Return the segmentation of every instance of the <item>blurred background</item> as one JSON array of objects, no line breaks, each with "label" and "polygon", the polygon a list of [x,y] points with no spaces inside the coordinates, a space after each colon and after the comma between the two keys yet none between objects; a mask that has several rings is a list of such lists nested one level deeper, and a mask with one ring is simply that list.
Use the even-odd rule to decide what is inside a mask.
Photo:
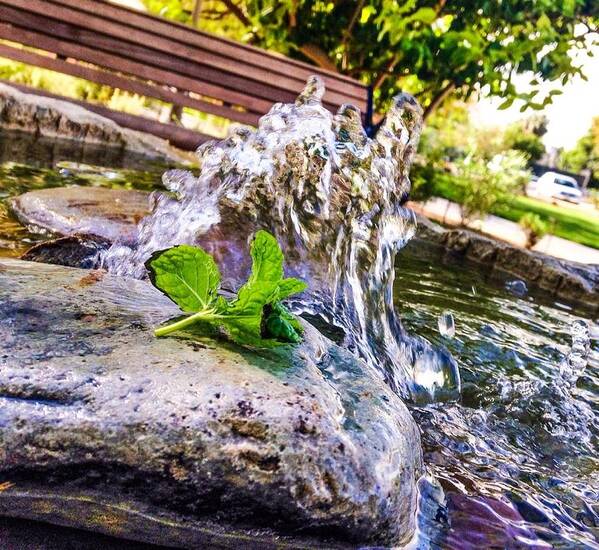
[{"label": "blurred background", "polygon": [[[377,111],[383,113],[394,95],[403,90],[415,95],[425,109],[426,124],[413,174],[412,208],[445,225],[463,225],[514,244],[583,263],[599,263],[599,70],[598,3],[592,0],[545,0],[541,2],[414,0],[303,1],[299,0],[121,0],[115,2],[234,40],[257,46],[356,78],[371,86]],[[73,98],[104,104],[110,108],[174,122],[216,137],[225,136],[231,124],[228,120],[185,108],[181,110],[155,100],[39,68],[0,58],[0,78]]]}]

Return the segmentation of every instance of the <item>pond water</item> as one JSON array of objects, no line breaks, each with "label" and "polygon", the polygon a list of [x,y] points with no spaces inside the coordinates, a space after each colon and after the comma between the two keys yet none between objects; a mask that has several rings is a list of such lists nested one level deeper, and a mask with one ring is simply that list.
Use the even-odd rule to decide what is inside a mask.
[{"label": "pond water", "polygon": [[162,173],[170,167],[167,163],[156,161],[151,161],[139,155],[125,154],[121,150],[79,143],[69,140],[42,138],[35,138],[25,133],[1,131],[0,136],[0,256],[19,256],[34,244],[48,238],[49,236],[30,231],[21,224],[11,213],[7,205],[8,199],[31,190],[72,185],[104,186],[118,188],[152,190],[160,185]]},{"label": "pond water", "polygon": [[[422,481],[422,493],[426,496],[422,518],[423,538],[443,548],[598,548],[599,522],[599,416],[599,345],[596,321],[542,295],[517,295],[504,280],[486,280],[483,273],[469,267],[414,257],[409,246],[397,263],[395,300],[406,328],[448,348],[459,363],[463,385],[459,403],[412,407],[412,412],[421,428],[426,465],[435,482]],[[563,368],[572,357],[572,341],[582,320],[591,328],[591,339],[585,370],[571,389],[563,379],[571,371]],[[449,311],[455,319],[455,334],[452,338],[439,333],[438,318]],[[440,483],[447,503],[437,505],[438,491],[435,485]]]},{"label": "pond water", "polygon": [[[599,421],[599,349],[596,320],[544,296],[525,292],[502,281],[488,280],[483,273],[469,266],[453,264],[422,256],[420,247],[409,244],[396,261],[395,304],[407,330],[449,350],[461,368],[462,394],[458,402],[410,407],[421,429],[428,476],[421,481],[420,530],[414,548],[599,548]],[[63,143],[58,151],[55,140],[44,145],[4,134],[0,139],[0,255],[17,256],[33,243],[48,237],[25,230],[7,211],[6,198],[33,189],[75,184],[145,189],[159,188],[165,166],[133,158],[70,149]],[[587,341],[591,340],[587,360],[583,358]],[[589,327],[590,336],[587,340],[581,320]],[[80,164],[102,164],[100,170]],[[572,338],[579,343],[572,355]]]}]

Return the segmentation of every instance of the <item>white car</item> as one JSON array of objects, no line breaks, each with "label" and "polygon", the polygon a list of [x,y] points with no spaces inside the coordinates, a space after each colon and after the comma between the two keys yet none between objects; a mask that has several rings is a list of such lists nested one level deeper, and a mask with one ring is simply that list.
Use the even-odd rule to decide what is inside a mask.
[{"label": "white car", "polygon": [[583,199],[583,194],[577,181],[572,177],[549,171],[541,175],[535,182],[531,182],[531,190],[537,196],[554,198],[572,202],[577,204]]}]

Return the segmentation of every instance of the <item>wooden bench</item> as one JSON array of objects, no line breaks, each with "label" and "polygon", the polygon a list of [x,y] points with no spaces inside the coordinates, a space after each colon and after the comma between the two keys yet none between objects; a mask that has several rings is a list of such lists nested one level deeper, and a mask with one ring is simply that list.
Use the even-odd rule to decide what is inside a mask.
[{"label": "wooden bench", "polygon": [[[0,56],[78,77],[104,85],[160,100],[178,106],[191,108],[252,126],[277,102],[291,102],[303,88],[308,77],[314,73],[324,80],[327,89],[324,99],[324,106],[334,112],[344,103],[354,104],[363,111],[366,124],[370,125],[371,103],[368,87],[350,78],[256,48],[230,41],[157,17],[99,0],[0,0],[0,38],[17,44],[0,43]],[[118,113],[119,124],[170,138],[178,146],[192,150],[208,136],[182,137],[174,131],[174,126]],[[36,51],[24,49],[18,45],[33,47]],[[109,116],[111,111],[104,109],[103,115]]]}]

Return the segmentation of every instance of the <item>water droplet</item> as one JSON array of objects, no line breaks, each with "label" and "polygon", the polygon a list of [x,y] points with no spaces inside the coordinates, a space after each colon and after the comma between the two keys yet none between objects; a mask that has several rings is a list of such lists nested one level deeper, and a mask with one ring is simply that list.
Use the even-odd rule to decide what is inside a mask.
[{"label": "water droplet", "polygon": [[461,392],[461,380],[457,364],[447,350],[429,348],[417,353],[414,364],[414,381],[413,400],[421,403],[425,402],[448,401],[458,399]]},{"label": "water droplet", "polygon": [[438,321],[438,326],[440,334],[447,337],[452,338],[455,334],[455,325],[454,318],[451,312],[445,311],[439,316]]},{"label": "water droplet", "polygon": [[526,283],[523,280],[518,279],[514,280],[505,282],[505,287],[508,291],[517,296],[521,297],[527,294],[528,290]]},{"label": "water droplet", "polygon": [[572,387],[583,373],[587,365],[588,355],[590,344],[590,330],[588,324],[582,320],[575,320],[570,327],[572,339],[570,350],[565,359],[560,366],[560,378],[562,383],[567,387]]}]

